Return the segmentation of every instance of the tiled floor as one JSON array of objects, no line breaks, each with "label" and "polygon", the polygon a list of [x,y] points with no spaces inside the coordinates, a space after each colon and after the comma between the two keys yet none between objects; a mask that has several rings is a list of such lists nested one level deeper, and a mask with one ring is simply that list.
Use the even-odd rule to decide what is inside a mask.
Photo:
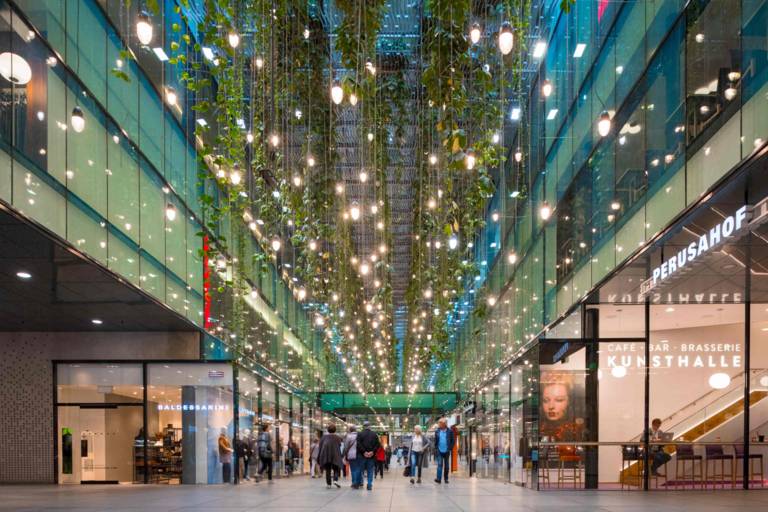
[{"label": "tiled floor", "polygon": [[435,485],[433,469],[424,478],[424,485],[412,487],[394,468],[383,480],[376,480],[373,491],[352,491],[344,481],[342,489],[326,489],[324,481],[300,477],[278,480],[273,483],[247,483],[237,486],[142,486],[0,486],[0,510],[17,512],[30,511],[134,511],[168,512],[217,511],[225,512],[270,511],[408,512],[507,511],[565,511],[572,512],[603,511],[626,512],[693,511],[698,512],[768,510],[768,491],[705,491],[685,492],[661,491],[652,493],[608,491],[603,492],[569,491],[535,492],[493,481],[455,477],[447,487]]}]

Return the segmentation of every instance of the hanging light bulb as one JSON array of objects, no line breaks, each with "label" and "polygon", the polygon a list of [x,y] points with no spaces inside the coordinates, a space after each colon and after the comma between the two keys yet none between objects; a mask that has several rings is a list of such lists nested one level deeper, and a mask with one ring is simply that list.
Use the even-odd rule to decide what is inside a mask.
[{"label": "hanging light bulb", "polygon": [[296,187],[300,187],[302,183],[302,179],[301,176],[297,175],[294,175],[293,178],[293,185]]},{"label": "hanging light bulb", "polygon": [[168,203],[165,210],[166,217],[169,221],[173,221],[176,219],[177,215],[177,211],[176,207],[172,204]]},{"label": "hanging light bulb", "polygon": [[166,90],[166,100],[169,105],[174,106],[177,104],[178,98],[177,94],[174,88],[172,87],[167,87]]},{"label": "hanging light bulb", "polygon": [[316,163],[316,162],[313,156],[311,156],[311,155],[307,157],[307,165],[310,167],[314,167]]},{"label": "hanging light bulb", "polygon": [[356,95],[357,94],[351,93],[349,97],[349,101],[352,106],[356,106],[358,99]]},{"label": "hanging light bulb", "polygon": [[471,171],[474,167],[476,162],[476,158],[473,151],[469,150],[466,154],[464,160],[466,169]]},{"label": "hanging light bulb", "polygon": [[472,44],[477,44],[479,41],[481,37],[481,28],[479,24],[480,23],[475,22],[472,26],[469,33]]},{"label": "hanging light bulb", "polygon": [[145,46],[149,45],[153,37],[153,27],[150,16],[146,11],[143,11],[138,14],[136,24],[136,31],[137,37],[140,43]]},{"label": "hanging light bulb", "polygon": [[306,298],[307,294],[306,289],[302,287],[302,288],[299,289],[297,293],[298,299],[299,301],[303,301]]},{"label": "hanging light bulb", "polygon": [[280,238],[276,237],[272,239],[271,243],[271,247],[273,251],[278,252],[281,248],[281,242]]},{"label": "hanging light bulb", "polygon": [[456,249],[458,245],[458,240],[455,236],[451,236],[453,237],[449,238],[448,245],[451,250]]},{"label": "hanging light bulb", "polygon": [[75,106],[72,111],[70,120],[72,127],[76,133],[82,133],[85,127],[85,122],[84,115],[82,110],[79,106]]},{"label": "hanging light bulb", "polygon": [[542,95],[546,98],[547,98],[552,94],[553,90],[553,86],[550,80],[549,79],[545,79],[542,83],[541,89]]},{"label": "hanging light bulb", "polygon": [[372,142],[374,139],[374,134],[371,132],[370,131],[367,135],[367,138],[369,142]]},{"label": "hanging light bulb", "polygon": [[431,299],[433,295],[431,288],[427,288],[423,293],[424,298],[427,299]]},{"label": "hanging light bulb", "polygon": [[264,64],[263,58],[261,57],[257,57],[255,61],[257,69],[262,69]]},{"label": "hanging light bulb", "polygon": [[552,211],[551,207],[548,203],[547,201],[544,201],[541,206],[539,212],[541,219],[545,221],[549,219],[551,215]]},{"label": "hanging light bulb", "polygon": [[600,116],[597,125],[598,132],[601,137],[605,137],[609,134],[611,127],[611,119],[609,114],[607,111],[603,111]]},{"label": "hanging light bulb", "polygon": [[308,248],[312,251],[314,252],[317,248],[317,242],[314,240],[310,240],[308,244]]},{"label": "hanging light bulb", "polygon": [[437,204],[435,199],[433,198],[429,198],[427,205],[429,209],[435,209]]},{"label": "hanging light bulb", "polygon": [[517,255],[515,251],[513,250],[508,253],[507,258],[508,262],[510,265],[514,265],[517,261]]},{"label": "hanging light bulb", "polygon": [[361,183],[366,183],[368,178],[368,175],[366,171],[365,170],[361,170],[359,174],[359,179]]},{"label": "hanging light bulb", "polygon": [[279,145],[280,141],[280,139],[278,135],[276,134],[274,134],[270,136],[270,143],[273,147],[277,147]]},{"label": "hanging light bulb", "polygon": [[360,264],[359,270],[361,275],[366,275],[369,273],[370,269],[369,264],[364,262]]},{"label": "hanging light bulb", "polygon": [[230,47],[234,49],[238,47],[240,42],[240,35],[235,32],[230,32],[228,35],[228,40]]},{"label": "hanging light bulb", "polygon": [[519,163],[522,161],[523,155],[522,150],[519,148],[518,148],[514,155],[514,158],[517,163]]},{"label": "hanging light bulb", "polygon": [[501,26],[498,37],[498,43],[500,51],[504,55],[508,55],[512,51],[514,38],[512,28],[508,22],[504,22]]},{"label": "hanging light bulb", "polygon": [[500,217],[499,213],[496,211],[494,211],[491,216],[493,222],[498,222]]},{"label": "hanging light bulb", "polygon": [[253,134],[249,131],[246,135],[246,139],[247,143],[252,143],[254,139],[254,138]]},{"label": "hanging light bulb", "polygon": [[357,221],[360,217],[360,209],[359,205],[355,202],[351,205],[350,210],[350,216],[352,220]]},{"label": "hanging light bulb", "polygon": [[343,90],[340,85],[336,84],[331,87],[331,98],[334,104],[339,105],[343,100]]},{"label": "hanging light bulb", "polygon": [[438,161],[437,155],[431,154],[429,156],[429,163],[432,165],[436,165]]},{"label": "hanging light bulb", "polygon": [[335,189],[337,195],[339,195],[343,194],[344,190],[344,186],[343,183],[340,182],[336,184]]},{"label": "hanging light bulb", "polygon": [[492,295],[491,295],[487,297],[487,302],[490,307],[493,307],[496,303],[496,297]]},{"label": "hanging light bulb", "polygon": [[732,81],[728,82],[728,86],[727,87],[724,91],[724,97],[729,101],[733,100],[735,96],[736,96],[738,91],[736,87]]},{"label": "hanging light bulb", "polygon": [[229,176],[231,184],[235,186],[236,186],[240,184],[242,180],[242,176],[241,173],[237,164],[235,164],[232,169]]}]

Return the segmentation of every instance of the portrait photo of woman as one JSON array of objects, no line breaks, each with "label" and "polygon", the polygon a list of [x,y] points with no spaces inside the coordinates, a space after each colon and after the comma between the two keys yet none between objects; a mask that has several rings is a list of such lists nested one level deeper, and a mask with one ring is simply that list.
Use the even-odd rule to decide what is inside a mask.
[{"label": "portrait photo of woman", "polygon": [[583,384],[577,388],[573,373],[562,371],[542,372],[540,386],[540,433],[542,438],[551,441],[582,441],[584,425],[583,413],[584,409],[584,402]]}]

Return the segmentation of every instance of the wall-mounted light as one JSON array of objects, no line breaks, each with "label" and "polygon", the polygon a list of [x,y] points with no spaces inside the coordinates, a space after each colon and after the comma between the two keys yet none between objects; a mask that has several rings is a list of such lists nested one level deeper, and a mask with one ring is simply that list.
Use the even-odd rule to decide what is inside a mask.
[{"label": "wall-mounted light", "polygon": [[541,90],[542,95],[546,98],[547,98],[552,94],[553,90],[553,85],[549,79],[545,79],[542,83]]},{"label": "wall-mounted light", "polygon": [[177,210],[176,208],[173,204],[169,203],[166,206],[165,212],[167,220],[172,221],[176,220],[177,214]]},{"label": "wall-mounted light", "polygon": [[32,79],[32,72],[31,68],[25,59],[15,53],[9,52],[4,52],[0,54],[0,75],[10,82],[16,85],[25,85]]},{"label": "wall-mounted light", "polygon": [[153,37],[153,27],[150,16],[146,11],[143,11],[138,14],[136,24],[136,31],[137,37],[140,43],[145,46],[149,45]]},{"label": "wall-mounted light", "polygon": [[541,206],[539,212],[540,218],[545,221],[549,219],[550,218],[552,213],[552,209],[548,202],[544,201]]},{"label": "wall-mounted light", "polygon": [[82,110],[79,106],[75,106],[72,111],[70,120],[72,127],[76,133],[82,133],[85,127],[85,120],[84,115]]},{"label": "wall-mounted light", "polygon": [[611,127],[611,119],[609,114],[607,111],[603,111],[600,116],[597,124],[598,132],[601,137],[605,137],[610,133]]}]

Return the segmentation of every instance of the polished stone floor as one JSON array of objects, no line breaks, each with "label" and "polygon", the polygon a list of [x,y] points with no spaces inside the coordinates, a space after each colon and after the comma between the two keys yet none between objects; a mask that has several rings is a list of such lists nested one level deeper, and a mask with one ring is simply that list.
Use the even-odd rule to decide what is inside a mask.
[{"label": "polished stone floor", "polygon": [[407,479],[397,476],[399,471],[386,474],[384,480],[377,480],[372,492],[351,490],[343,480],[341,489],[326,490],[324,480],[299,477],[277,480],[272,483],[247,483],[237,486],[170,486],[166,485],[74,486],[0,486],[0,510],[19,512],[42,511],[133,511],[170,512],[217,511],[226,512],[265,511],[414,512],[501,511],[566,511],[571,512],[604,511],[625,512],[694,511],[699,512],[768,510],[768,490],[742,491],[661,491],[649,493],[621,491],[560,491],[536,492],[493,481],[455,477],[448,486],[438,486],[432,480],[434,475],[431,469],[421,486],[411,487]]}]

